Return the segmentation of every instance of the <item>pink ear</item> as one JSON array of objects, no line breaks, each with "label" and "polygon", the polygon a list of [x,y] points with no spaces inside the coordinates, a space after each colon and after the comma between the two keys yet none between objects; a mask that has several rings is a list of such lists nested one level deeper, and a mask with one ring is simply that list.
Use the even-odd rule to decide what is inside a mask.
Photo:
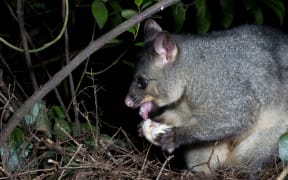
[{"label": "pink ear", "polygon": [[160,58],[162,64],[166,64],[167,63],[175,60],[176,58],[177,52],[177,48],[176,44],[174,40],[168,32],[161,32],[160,34],[159,32],[154,41],[154,49],[157,54]]}]

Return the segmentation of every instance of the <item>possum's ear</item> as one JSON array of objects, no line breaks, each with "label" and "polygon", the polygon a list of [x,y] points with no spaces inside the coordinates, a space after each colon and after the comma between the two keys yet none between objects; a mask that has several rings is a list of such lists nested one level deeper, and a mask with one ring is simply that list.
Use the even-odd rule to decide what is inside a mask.
[{"label": "possum's ear", "polygon": [[157,22],[151,19],[149,19],[145,22],[144,29],[144,40],[145,42],[153,40],[158,33],[163,31],[161,27],[157,24]]},{"label": "possum's ear", "polygon": [[174,39],[169,32],[161,32],[157,34],[154,40],[153,47],[154,45],[154,52],[156,53],[155,58],[157,65],[162,66],[163,66],[168,63],[175,61],[177,56],[178,50],[176,43]]}]

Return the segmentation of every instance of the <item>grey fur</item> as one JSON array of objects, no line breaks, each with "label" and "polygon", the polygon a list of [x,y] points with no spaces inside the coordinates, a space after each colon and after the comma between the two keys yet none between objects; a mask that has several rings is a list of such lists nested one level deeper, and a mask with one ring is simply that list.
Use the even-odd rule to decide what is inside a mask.
[{"label": "grey fur", "polygon": [[[246,25],[226,31],[216,32],[205,35],[176,35],[170,34],[171,39],[167,38],[168,45],[176,43],[177,53],[169,62],[162,66],[156,65],[155,59],[159,58],[155,50],[155,39],[162,31],[155,32],[153,28],[153,35],[148,34],[148,39],[140,55],[135,77],[142,76],[147,80],[147,89],[137,89],[137,82],[133,81],[127,96],[134,101],[133,107],[141,107],[141,101],[148,95],[153,97],[153,102],[157,108],[162,107],[178,102],[176,107],[168,110],[154,119],[165,124],[165,119],[170,118],[169,123],[175,126],[164,134],[160,134],[157,139],[163,150],[172,150],[183,145],[189,145],[187,156],[191,161],[187,158],[188,167],[190,162],[197,164],[200,159],[191,156],[200,156],[202,150],[197,151],[197,147],[204,147],[210,152],[217,141],[228,146],[232,143],[232,150],[228,149],[229,153],[219,165],[241,166],[246,165],[252,168],[262,167],[276,154],[277,140],[281,134],[287,131],[288,123],[288,96],[288,37],[281,32],[271,28],[252,25]],[[274,118],[267,120],[270,114],[276,114]],[[257,158],[257,163],[248,163],[248,159],[254,162]],[[149,32],[149,23],[145,30]],[[259,151],[259,146],[264,147]]]}]

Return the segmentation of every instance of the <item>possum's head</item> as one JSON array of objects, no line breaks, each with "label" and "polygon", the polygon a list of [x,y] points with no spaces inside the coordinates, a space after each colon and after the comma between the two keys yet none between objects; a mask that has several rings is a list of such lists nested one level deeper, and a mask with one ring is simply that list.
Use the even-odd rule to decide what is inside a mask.
[{"label": "possum's head", "polygon": [[152,20],[148,20],[145,24],[144,30],[145,34],[145,43],[143,48],[139,55],[135,76],[125,100],[125,102],[128,107],[135,108],[141,107],[140,110],[140,114],[144,119],[148,119],[148,114],[154,106],[158,106],[158,107],[166,105],[170,103],[175,100],[170,98],[171,94],[173,94],[173,88],[167,76],[167,68],[171,68],[172,63],[176,60],[178,52],[178,48],[171,34],[163,30],[156,22]]}]

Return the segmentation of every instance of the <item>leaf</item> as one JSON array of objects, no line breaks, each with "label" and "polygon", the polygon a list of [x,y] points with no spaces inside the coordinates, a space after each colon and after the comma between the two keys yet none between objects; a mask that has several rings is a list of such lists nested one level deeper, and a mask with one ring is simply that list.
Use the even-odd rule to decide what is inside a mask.
[{"label": "leaf", "polygon": [[174,20],[175,33],[176,32],[180,32],[182,30],[185,20],[185,11],[184,7],[182,3],[178,3],[180,4],[177,4],[173,6],[172,7],[172,12]]},{"label": "leaf", "polygon": [[52,113],[53,111],[54,118],[61,119],[65,119],[65,114],[61,106],[53,106],[52,109]]},{"label": "leaf", "polygon": [[147,1],[149,2],[144,2],[141,8],[141,10],[142,10],[151,5],[152,3],[153,5],[153,1]]},{"label": "leaf", "polygon": [[135,39],[137,32],[137,27],[135,26],[132,27],[127,30],[127,31],[131,33],[131,35],[132,33]]},{"label": "leaf", "polygon": [[62,119],[55,119],[55,123],[54,126],[53,131],[57,137],[58,137],[63,140],[64,139],[68,138],[67,137],[66,133],[70,134],[71,133],[71,129],[68,122]]},{"label": "leaf", "polygon": [[41,9],[42,10],[46,10],[48,8],[46,4],[42,2],[38,2],[34,4],[34,8]]},{"label": "leaf", "polygon": [[10,136],[9,135],[9,140],[8,144],[12,144],[15,147],[22,145],[24,141],[24,133],[22,129],[18,127],[16,127],[12,132]]},{"label": "leaf", "polygon": [[221,2],[222,12],[222,24],[224,28],[226,28],[230,27],[233,21],[234,17],[234,6],[235,8],[234,0],[221,0],[223,1],[219,1]]},{"label": "leaf", "polygon": [[128,29],[127,31],[133,34],[134,38],[134,40],[135,40],[139,31],[140,25],[139,23],[134,26]]},{"label": "leaf", "polygon": [[112,26],[112,27],[116,27],[118,25],[122,22],[122,19],[119,13],[117,13],[113,14],[110,18],[110,22]]},{"label": "leaf", "polygon": [[253,13],[255,23],[259,25],[262,25],[263,23],[263,14],[262,9],[259,7],[260,6],[256,4],[255,0],[244,0],[244,5],[247,11],[251,11],[252,15]]},{"label": "leaf", "polygon": [[279,155],[281,160],[284,164],[285,165],[287,166],[288,164],[288,132],[286,133],[285,133],[282,135],[281,136],[279,139],[278,145]]},{"label": "leaf", "polygon": [[262,10],[258,7],[254,9],[253,8],[252,12],[254,16],[255,23],[259,25],[262,25],[263,23],[263,15]]},{"label": "leaf", "polygon": [[83,132],[87,131],[88,132],[92,132],[96,134],[96,135],[100,132],[98,128],[96,126],[88,124],[89,123],[81,123],[81,129]]},{"label": "leaf", "polygon": [[115,44],[123,43],[125,41],[115,38],[113,39],[108,43]]},{"label": "leaf", "polygon": [[280,22],[280,25],[282,25],[284,21],[285,13],[285,7],[283,3],[284,2],[282,2],[279,0],[266,0],[264,1],[263,1],[266,5],[272,9],[277,16]]},{"label": "leaf", "polygon": [[118,1],[114,0],[110,1],[112,0],[108,1],[113,9],[118,12],[119,12],[123,9],[122,8],[119,3]]},{"label": "leaf", "polygon": [[247,11],[249,11],[256,8],[254,7],[258,7],[257,6],[255,2],[255,0],[244,0],[243,3],[244,1],[244,5]]},{"label": "leaf", "polygon": [[139,9],[141,5],[142,5],[143,1],[144,0],[134,0],[134,3]]},{"label": "leaf", "polygon": [[121,16],[126,19],[129,19],[136,15],[137,15],[137,11],[130,9],[126,9],[121,11]]},{"label": "leaf", "polygon": [[51,124],[51,120],[48,118],[46,106],[45,108],[44,106],[42,110],[41,108],[41,114],[40,112],[39,117],[36,123],[36,128],[35,126],[36,131],[39,131],[43,133],[48,137],[51,137],[51,129],[52,125]]},{"label": "leaf", "polygon": [[196,19],[197,29],[198,33],[204,33],[208,32],[209,29],[211,25],[211,16],[206,3],[206,0],[199,0],[195,1],[195,6],[197,14]]},{"label": "leaf", "polygon": [[[16,127],[12,132],[8,139],[3,146],[0,146],[0,153],[2,162],[7,162],[10,171],[15,172],[17,169],[26,167],[28,165],[24,162],[27,162],[29,154],[31,153],[33,148],[33,144],[30,143],[32,142],[25,142],[24,139],[24,134],[23,130],[18,127]],[[30,167],[34,166],[31,163],[29,167]]]},{"label": "leaf", "polygon": [[26,124],[30,126],[34,124],[36,123],[34,122],[37,122],[40,111],[41,113],[41,108],[44,108],[42,107],[46,105],[43,105],[43,102],[38,102],[33,105],[33,106],[25,116],[24,118],[26,122]]},{"label": "leaf", "polygon": [[142,41],[140,42],[138,42],[134,44],[135,46],[142,47],[144,46],[144,42]]},{"label": "leaf", "polygon": [[108,18],[108,11],[104,3],[100,0],[94,0],[94,2],[92,4],[92,13],[98,25],[99,29],[102,29],[106,23]]},{"label": "leaf", "polygon": [[35,103],[33,107],[31,109],[25,116],[24,118],[28,126],[32,127],[33,125],[33,130],[40,131],[46,134],[46,136],[51,137],[51,121],[48,119],[47,110],[46,106],[43,101],[38,101],[40,102]]}]

